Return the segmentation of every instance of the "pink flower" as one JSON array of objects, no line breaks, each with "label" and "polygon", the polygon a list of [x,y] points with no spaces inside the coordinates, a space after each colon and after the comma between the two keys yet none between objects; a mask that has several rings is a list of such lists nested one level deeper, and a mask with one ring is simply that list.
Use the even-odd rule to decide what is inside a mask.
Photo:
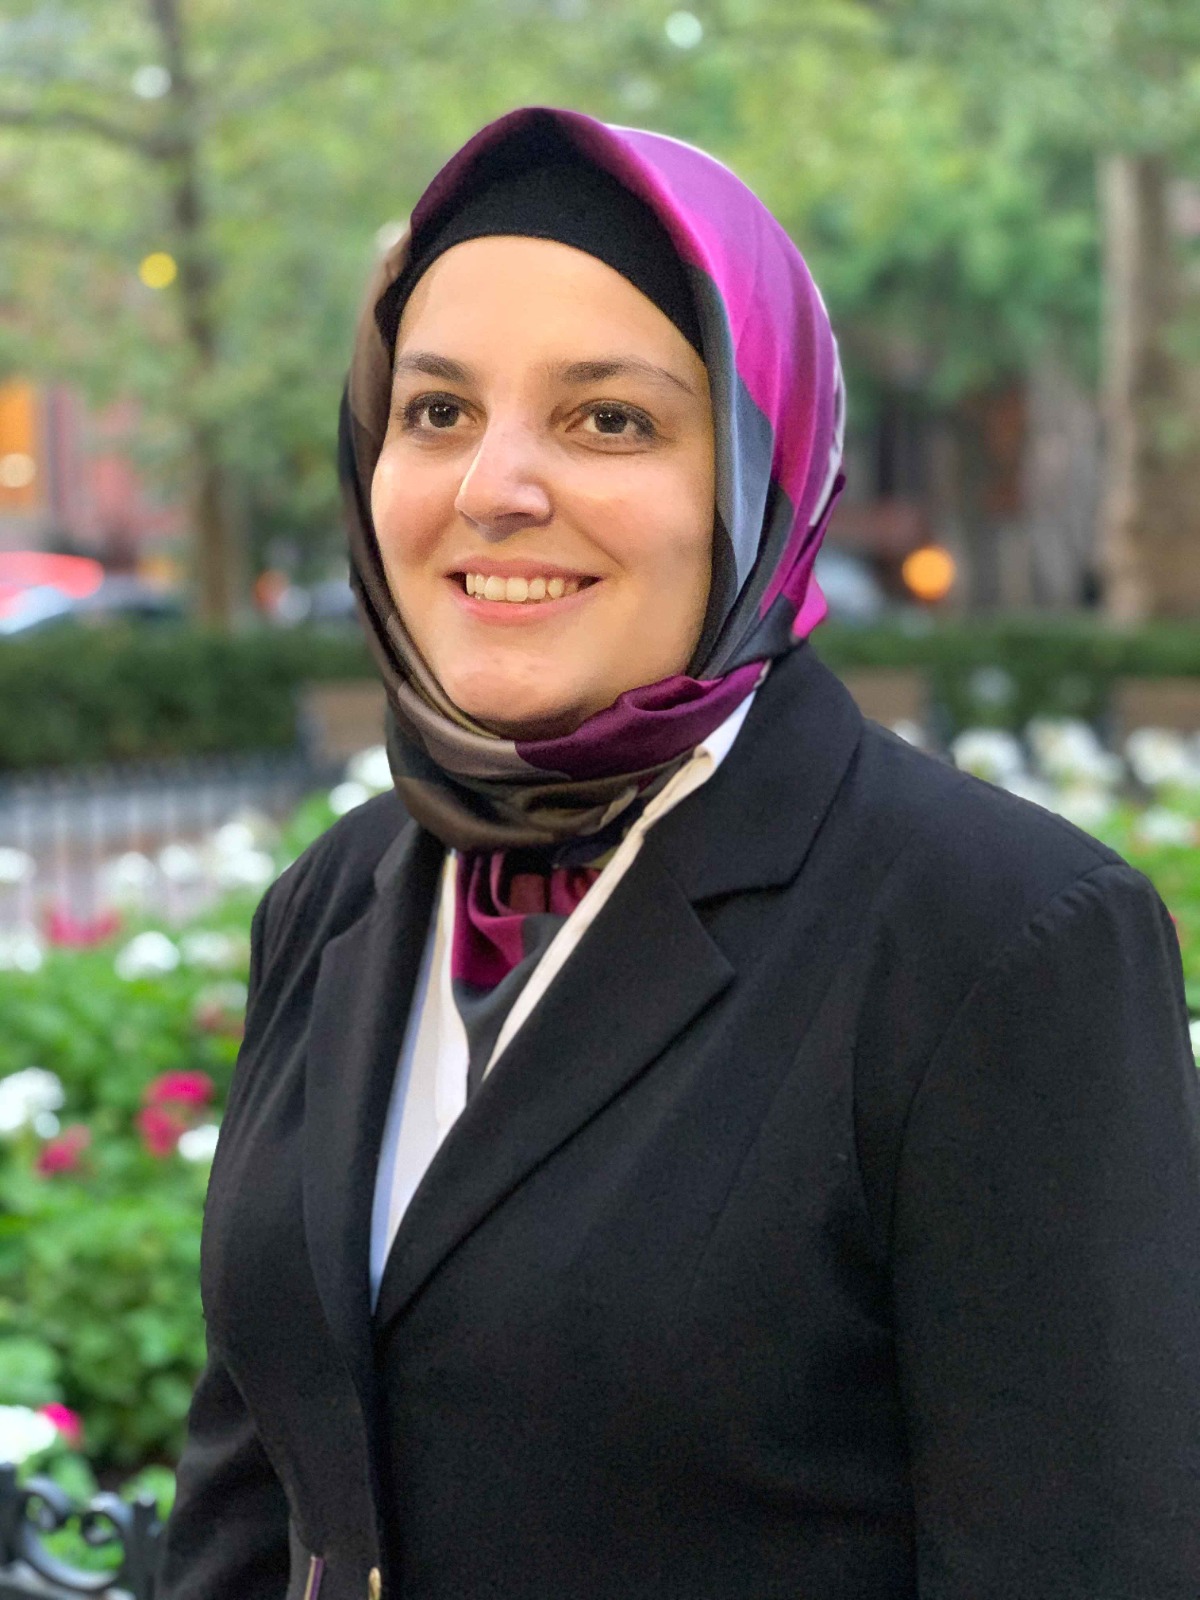
[{"label": "pink flower", "polygon": [[53,906],[46,915],[46,931],[49,942],[54,946],[70,948],[88,948],[104,942],[115,934],[121,926],[121,918],[117,912],[110,911],[91,919],[78,919],[67,909]]},{"label": "pink flower", "polygon": [[77,1171],[81,1165],[82,1154],[91,1141],[91,1132],[86,1126],[75,1123],[45,1144],[37,1157],[35,1165],[37,1172],[44,1177]]},{"label": "pink flower", "polygon": [[162,1105],[152,1104],[145,1107],[135,1119],[145,1150],[156,1159],[164,1159],[175,1152],[180,1135],[187,1129],[186,1121],[175,1111]]},{"label": "pink flower", "polygon": [[213,1081],[206,1073],[196,1070],[177,1070],[164,1073],[150,1083],[144,1092],[144,1098],[149,1106],[161,1106],[167,1104],[177,1104],[201,1109],[211,1101],[214,1091]]},{"label": "pink flower", "polygon": [[74,1450],[81,1450],[84,1442],[83,1423],[79,1414],[59,1403],[50,1403],[39,1408],[41,1414],[53,1423],[69,1447]]}]

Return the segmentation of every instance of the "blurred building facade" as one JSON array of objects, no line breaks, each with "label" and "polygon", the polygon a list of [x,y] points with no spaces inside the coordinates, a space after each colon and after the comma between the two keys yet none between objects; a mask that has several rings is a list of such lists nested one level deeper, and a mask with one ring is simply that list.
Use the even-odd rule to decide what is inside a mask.
[{"label": "blurred building facade", "polygon": [[160,556],[176,544],[185,530],[181,510],[155,495],[134,462],[132,447],[139,421],[136,403],[123,399],[98,412],[91,411],[77,391],[66,385],[37,383],[19,378],[0,383],[0,550],[27,549],[57,550],[94,556],[112,571],[131,571],[150,556]]}]

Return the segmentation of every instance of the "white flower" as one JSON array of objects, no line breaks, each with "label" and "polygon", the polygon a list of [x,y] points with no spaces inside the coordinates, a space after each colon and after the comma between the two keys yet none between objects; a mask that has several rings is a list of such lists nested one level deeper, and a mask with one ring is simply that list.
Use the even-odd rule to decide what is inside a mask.
[{"label": "white flower", "polygon": [[180,951],[169,937],[158,931],[151,930],[135,936],[118,954],[115,960],[115,970],[122,979],[129,980],[160,975],[173,971],[180,963]]},{"label": "white flower", "polygon": [[386,749],[382,744],[360,752],[350,759],[345,770],[345,777],[374,793],[386,792],[394,785]]},{"label": "white flower", "polygon": [[1139,729],[1130,735],[1126,743],[1126,755],[1132,770],[1140,783],[1151,790],[1166,786],[1200,787],[1200,762],[1193,753],[1188,741],[1182,734],[1166,729],[1149,727]]},{"label": "white flower", "polygon": [[185,1131],[179,1138],[177,1148],[180,1155],[187,1161],[199,1164],[211,1162],[215,1153],[219,1131],[219,1125],[211,1123],[206,1123]]},{"label": "white flower", "polygon": [[235,814],[213,834],[209,843],[210,853],[219,856],[223,855],[236,856],[253,849],[260,849],[272,845],[277,837],[277,829],[268,817],[259,811],[247,808]]},{"label": "white flower", "polygon": [[0,1460],[15,1465],[52,1445],[58,1436],[58,1430],[52,1421],[29,1407],[0,1405]]},{"label": "white flower", "polygon": [[1200,1019],[1191,1021],[1189,1031],[1193,1053],[1200,1063]]},{"label": "white flower", "polygon": [[61,1081],[54,1073],[39,1067],[31,1067],[0,1079],[0,1134],[11,1134],[34,1122],[39,1115],[58,1111],[64,1105],[65,1095]]},{"label": "white flower", "polygon": [[36,933],[28,929],[18,929],[10,932],[0,932],[0,971],[20,971],[32,973],[38,971],[43,964],[44,956],[42,944]]},{"label": "white flower", "polygon": [[1065,789],[1056,796],[1049,808],[1080,829],[1094,833],[1109,821],[1115,809],[1111,796],[1102,789],[1086,787],[1078,787]]},{"label": "white flower", "polygon": [[0,847],[0,884],[18,884],[33,876],[36,869],[36,865],[32,856],[21,850],[10,847]]},{"label": "white flower", "polygon": [[183,935],[180,941],[181,956],[187,965],[214,971],[226,971],[237,968],[245,960],[247,952],[247,941],[239,935],[212,930],[194,930]]},{"label": "white flower", "polygon": [[371,798],[370,792],[365,785],[357,781],[347,780],[335,786],[329,795],[330,807],[336,816],[342,816]]},{"label": "white flower", "polygon": [[951,753],[956,764],[960,769],[994,782],[1003,783],[1023,772],[1025,764],[1020,744],[1012,734],[996,729],[975,728],[966,730],[955,739],[951,747]]},{"label": "white flower", "polygon": [[39,1137],[48,1140],[57,1136],[61,1130],[60,1118],[52,1111],[41,1111],[36,1114],[32,1120],[33,1129]]},{"label": "white flower", "polygon": [[901,719],[892,725],[891,731],[898,737],[907,743],[919,749],[926,749],[926,740],[924,731],[920,724],[910,719]]},{"label": "white flower", "polygon": [[154,863],[145,855],[132,850],[105,863],[100,872],[101,887],[105,897],[123,906],[136,906],[141,905],[157,881],[158,873]]},{"label": "white flower", "polygon": [[1119,783],[1123,775],[1123,766],[1119,757],[1105,750],[1091,726],[1079,720],[1040,718],[1031,722],[1025,732],[1040,770],[1044,775],[1060,783],[1074,783],[1108,787]]},{"label": "white flower", "polygon": [[1197,830],[1194,822],[1188,817],[1178,812],[1160,806],[1151,808],[1144,812],[1137,821],[1135,830],[1140,841],[1148,845],[1164,845],[1187,846],[1195,842]]},{"label": "white flower", "polygon": [[1057,802],[1057,794],[1053,787],[1041,779],[1022,772],[1018,772],[1006,777],[1000,785],[1008,792],[1047,809],[1054,809]]},{"label": "white flower", "polygon": [[263,889],[275,878],[276,870],[272,856],[262,847],[272,839],[275,830],[268,819],[256,812],[244,811],[226,823],[214,833],[208,843],[205,854],[208,866],[217,885],[225,889]]},{"label": "white flower", "polygon": [[160,871],[168,881],[178,884],[192,884],[201,881],[206,874],[200,853],[192,847],[177,843],[165,846],[159,853],[157,860]]},{"label": "white flower", "polygon": [[221,888],[232,889],[242,888],[263,889],[274,879],[276,872],[273,858],[263,850],[248,849],[221,857],[216,861],[214,877]]}]

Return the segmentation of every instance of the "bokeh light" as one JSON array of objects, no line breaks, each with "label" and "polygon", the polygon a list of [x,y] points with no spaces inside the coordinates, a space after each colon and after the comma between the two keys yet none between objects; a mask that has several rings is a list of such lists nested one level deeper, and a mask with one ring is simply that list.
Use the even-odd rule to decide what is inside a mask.
[{"label": "bokeh light", "polygon": [[664,30],[670,43],[680,49],[692,49],[702,41],[704,30],[699,18],[689,11],[678,11],[671,14],[665,22]]},{"label": "bokeh light", "polygon": [[169,253],[160,251],[147,255],[140,264],[138,271],[141,281],[149,288],[159,290],[167,287],[177,278],[178,270],[176,261]]},{"label": "bokeh light", "polygon": [[156,64],[147,64],[137,69],[132,76],[132,88],[135,95],[146,100],[152,100],[164,97],[169,91],[172,85],[171,73],[165,68]]},{"label": "bokeh light", "polygon": [[11,490],[19,490],[29,487],[35,479],[37,470],[34,458],[25,452],[15,451],[0,456],[0,488]]},{"label": "bokeh light", "polygon": [[901,570],[904,583],[915,597],[926,602],[936,602],[944,599],[953,586],[957,572],[955,560],[948,550],[939,546],[932,545],[922,547],[910,553],[903,563]]}]

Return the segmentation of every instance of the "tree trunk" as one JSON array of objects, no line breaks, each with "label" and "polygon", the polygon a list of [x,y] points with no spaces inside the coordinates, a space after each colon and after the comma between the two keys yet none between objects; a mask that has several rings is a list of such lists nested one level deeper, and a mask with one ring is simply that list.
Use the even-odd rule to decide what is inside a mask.
[{"label": "tree trunk", "polygon": [[1168,335],[1180,308],[1179,285],[1168,218],[1168,172],[1162,157],[1121,155],[1105,158],[1100,171],[1105,293],[1102,395],[1106,435],[1104,486],[1100,520],[1100,540],[1107,610],[1115,620],[1128,624],[1152,617],[1195,616],[1200,611],[1200,444],[1190,412],[1187,376],[1169,349]]},{"label": "tree trunk", "polygon": [[1032,365],[1027,382],[1028,425],[1022,469],[1024,510],[1031,550],[1033,601],[1040,607],[1068,610],[1095,601],[1097,554],[1095,547],[1100,469],[1099,419],[1096,400],[1076,378],[1060,354],[1050,348]]},{"label": "tree trunk", "polygon": [[190,511],[197,607],[201,621],[224,629],[231,623],[240,592],[240,562],[222,460],[219,420],[215,417],[213,391],[219,356],[218,322],[216,306],[217,273],[207,239],[207,213],[203,194],[196,83],[191,74],[180,0],[150,0],[150,12],[162,44],[164,61],[171,78],[172,150],[169,165],[169,202],[176,243],[183,324],[190,360],[185,422],[189,445]]}]

